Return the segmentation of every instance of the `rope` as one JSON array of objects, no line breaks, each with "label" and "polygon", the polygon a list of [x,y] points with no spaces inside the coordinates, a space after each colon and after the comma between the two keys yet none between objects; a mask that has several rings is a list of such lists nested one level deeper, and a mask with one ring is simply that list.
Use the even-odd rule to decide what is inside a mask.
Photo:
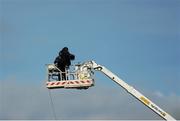
[{"label": "rope", "polygon": [[57,120],[57,118],[54,105],[51,92],[50,89],[48,89],[50,100],[52,111],[54,118],[54,120]]}]

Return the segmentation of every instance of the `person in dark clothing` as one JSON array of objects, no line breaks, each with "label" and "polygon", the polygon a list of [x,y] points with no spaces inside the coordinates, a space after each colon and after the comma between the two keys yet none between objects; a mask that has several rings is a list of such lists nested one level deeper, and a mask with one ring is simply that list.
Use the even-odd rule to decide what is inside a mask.
[{"label": "person in dark clothing", "polygon": [[[59,52],[59,56],[57,56],[54,62],[55,66],[56,64],[57,66],[62,72],[62,80],[66,80],[66,74],[64,73],[67,67],[67,70],[71,64],[71,60],[74,60],[75,59],[75,55],[71,54],[68,49],[69,48],[65,47]],[[58,79],[60,80],[60,75],[58,75]]]}]

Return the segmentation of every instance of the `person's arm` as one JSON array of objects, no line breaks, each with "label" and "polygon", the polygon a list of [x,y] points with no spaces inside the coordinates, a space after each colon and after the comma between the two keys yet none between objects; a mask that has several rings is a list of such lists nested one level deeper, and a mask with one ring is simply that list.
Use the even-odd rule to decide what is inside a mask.
[{"label": "person's arm", "polygon": [[75,59],[75,55],[71,54],[70,55],[70,59],[73,60]]},{"label": "person's arm", "polygon": [[59,60],[59,57],[56,57],[55,61],[54,59],[54,64],[57,64]]}]

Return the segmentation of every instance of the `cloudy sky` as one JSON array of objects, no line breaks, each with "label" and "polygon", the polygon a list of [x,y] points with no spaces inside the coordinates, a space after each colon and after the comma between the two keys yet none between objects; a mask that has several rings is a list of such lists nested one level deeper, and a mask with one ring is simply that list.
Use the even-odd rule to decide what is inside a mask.
[{"label": "cloudy sky", "polygon": [[[121,78],[141,92],[174,117],[180,119],[180,19],[180,0],[81,0],[0,0],[0,86],[0,119],[54,119],[51,103],[48,91],[45,87],[45,64],[53,62],[59,51],[62,47],[67,46],[72,53],[76,55],[76,60],[72,63],[83,62],[89,60],[95,60],[97,63],[105,66]],[[56,115],[57,119],[162,119],[139,102],[103,74],[97,72],[95,77],[96,85],[88,90],[51,90]]]}]

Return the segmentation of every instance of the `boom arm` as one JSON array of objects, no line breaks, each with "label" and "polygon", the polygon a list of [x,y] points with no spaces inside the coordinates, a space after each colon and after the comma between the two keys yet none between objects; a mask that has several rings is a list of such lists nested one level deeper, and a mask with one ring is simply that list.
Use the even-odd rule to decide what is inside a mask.
[{"label": "boom arm", "polygon": [[122,87],[129,93],[134,97],[136,98],[146,106],[148,107],[156,113],[161,117],[166,120],[176,120],[173,117],[163,110],[158,106],[142,94],[131,86],[126,83],[121,79],[109,70],[103,66],[99,65],[93,61],[90,61],[86,63],[85,62],[84,66],[95,70],[103,72],[105,75],[115,82]]}]

